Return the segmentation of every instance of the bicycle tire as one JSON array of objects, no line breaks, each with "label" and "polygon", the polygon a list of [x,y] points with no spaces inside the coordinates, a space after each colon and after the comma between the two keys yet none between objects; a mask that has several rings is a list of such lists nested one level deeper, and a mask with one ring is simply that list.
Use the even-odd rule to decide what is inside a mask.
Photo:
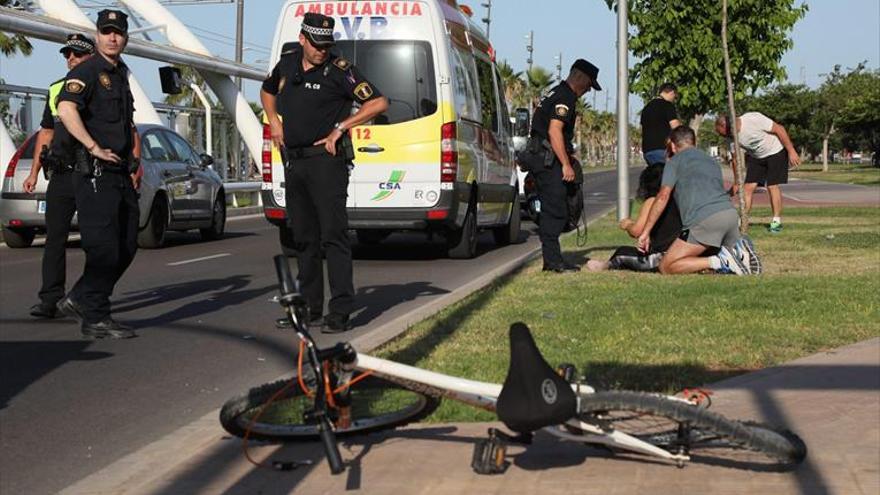
[{"label": "bicycle tire", "polygon": [[[246,430],[250,428],[249,438],[258,440],[279,441],[305,441],[318,440],[320,436],[316,425],[303,423],[302,411],[312,406],[314,400],[304,395],[298,383],[291,383],[296,377],[266,384],[253,388],[245,394],[228,400],[220,410],[220,423],[226,431],[238,437],[244,437]],[[350,428],[335,428],[337,438],[391,429],[421,420],[431,414],[439,405],[440,399],[413,391],[374,376],[370,376],[351,386],[352,402],[352,422]],[[252,424],[250,420],[270,398],[287,387],[261,417],[259,422]],[[399,408],[393,402],[395,398],[390,394],[406,394],[411,400]],[[364,407],[392,408],[375,415],[370,408],[365,413]],[[381,404],[375,399],[384,394],[384,400],[393,404]]]},{"label": "bicycle tire", "polygon": [[[674,453],[684,445],[692,460],[731,467],[775,471],[793,467],[803,461],[807,453],[806,444],[791,431],[777,429],[758,423],[732,420],[701,407],[655,394],[625,391],[606,391],[581,396],[580,413],[581,419],[626,433]],[[689,426],[689,434],[685,444],[679,434],[679,427],[682,423]]]}]

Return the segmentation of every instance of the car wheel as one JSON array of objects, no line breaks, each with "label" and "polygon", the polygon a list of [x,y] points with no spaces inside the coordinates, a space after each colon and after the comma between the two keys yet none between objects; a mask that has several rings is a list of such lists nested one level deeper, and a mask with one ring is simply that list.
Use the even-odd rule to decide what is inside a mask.
[{"label": "car wheel", "polygon": [[215,199],[212,211],[212,222],[210,227],[199,229],[201,235],[204,240],[213,240],[218,239],[223,236],[225,230],[226,214],[225,197],[222,193]]},{"label": "car wheel", "polygon": [[511,207],[511,212],[507,224],[493,229],[492,233],[495,241],[500,246],[505,246],[510,244],[519,243],[521,220],[520,203],[517,197]]},{"label": "car wheel", "polygon": [[464,223],[460,229],[450,232],[448,239],[448,257],[455,259],[470,259],[475,257],[476,253],[478,233],[476,215],[476,205],[472,202],[469,206],[466,214]]},{"label": "car wheel", "polygon": [[168,206],[163,196],[157,196],[153,202],[147,224],[138,234],[138,243],[139,247],[149,249],[159,248],[164,247],[168,223]]},{"label": "car wheel", "polygon": [[23,229],[6,227],[2,227],[3,239],[10,248],[26,248],[31,246],[35,237],[36,231],[33,229],[27,228]]}]

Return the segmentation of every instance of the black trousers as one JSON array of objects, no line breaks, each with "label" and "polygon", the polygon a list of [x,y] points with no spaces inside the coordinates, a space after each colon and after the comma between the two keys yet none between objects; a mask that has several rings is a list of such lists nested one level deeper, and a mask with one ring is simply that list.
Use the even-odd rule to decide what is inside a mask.
[{"label": "black trousers", "polygon": [[646,254],[640,251],[634,246],[622,246],[615,251],[609,260],[610,269],[621,270],[630,270],[640,272],[657,272],[664,252],[656,252],[652,251]]},{"label": "black trousers", "polygon": [[105,172],[96,179],[93,187],[92,178],[75,173],[74,182],[82,247],[87,255],[84,272],[71,291],[72,298],[82,306],[86,323],[94,323],[109,318],[111,307],[109,299],[115,285],[132,261],[137,249],[137,237],[139,218],[139,208],[137,194],[127,174]]},{"label": "black trousers", "polygon": [[55,173],[50,178],[46,193],[46,241],[42,261],[42,286],[39,292],[39,297],[43,303],[54,305],[64,296],[66,276],[66,244],[70,230],[72,218],[76,211],[76,206],[73,179],[75,175],[71,172]]},{"label": "black trousers", "polygon": [[540,222],[538,231],[542,246],[542,253],[544,265],[559,265],[564,262],[561,252],[559,238],[566,224],[568,211],[566,199],[567,191],[562,178],[562,167],[558,160],[554,160],[553,165],[549,168],[539,166],[533,168],[532,173],[536,183],[538,197],[541,203]]},{"label": "black trousers", "polygon": [[346,204],[349,175],[348,163],[342,158],[327,154],[314,157],[291,160],[285,174],[286,207],[294,235],[294,245],[297,252],[298,276],[302,292],[308,303],[312,314],[323,314],[324,285],[322,249],[326,256],[331,297],[328,306],[329,313],[349,315],[353,309],[354,299],[353,274],[350,242],[347,231],[348,223]]}]

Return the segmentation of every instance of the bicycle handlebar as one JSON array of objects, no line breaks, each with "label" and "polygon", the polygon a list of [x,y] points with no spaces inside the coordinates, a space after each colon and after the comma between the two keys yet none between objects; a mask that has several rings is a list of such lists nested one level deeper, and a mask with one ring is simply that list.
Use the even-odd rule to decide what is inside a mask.
[{"label": "bicycle handlebar", "polygon": [[[315,396],[315,417],[323,446],[332,474],[339,474],[345,470],[336,441],[333,426],[327,415],[327,407],[325,401],[325,392],[320,384],[324,383],[323,371],[317,349],[306,329],[297,327],[302,332],[310,343],[306,351],[310,363],[315,371],[318,385],[318,392]],[[296,282],[291,275],[287,257],[283,255],[275,255],[274,260],[279,286],[281,304],[296,313],[303,302]],[[348,352],[348,348],[337,346],[332,349],[324,350],[326,354]]]},{"label": "bicycle handlebar", "polygon": [[275,255],[274,260],[277,276],[280,286],[281,297],[292,296],[298,292],[296,284],[290,272],[287,257],[284,255]]},{"label": "bicycle handlebar", "polygon": [[322,416],[318,426],[322,442],[332,475],[341,473],[345,470],[332,428],[329,420],[326,416]]}]

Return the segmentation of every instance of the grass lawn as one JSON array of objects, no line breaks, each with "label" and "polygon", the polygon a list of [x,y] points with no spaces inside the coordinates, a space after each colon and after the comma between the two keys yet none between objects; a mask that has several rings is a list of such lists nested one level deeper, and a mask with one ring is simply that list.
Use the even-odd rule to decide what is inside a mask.
[{"label": "grass lawn", "polygon": [[[800,208],[787,210],[784,232],[776,235],[768,234],[761,224],[754,224],[752,236],[764,261],[766,274],[759,277],[700,275],[673,277],[623,272],[560,274],[544,274],[539,260],[419,324],[375,352],[379,356],[462,377],[502,383],[508,366],[508,327],[514,320],[528,323],[545,357],[552,366],[565,361],[575,364],[588,382],[601,388],[621,388],[669,392],[714,381],[880,335],[880,208]],[[577,248],[571,235],[563,243],[572,257],[606,259],[614,247],[631,242],[608,215],[590,227],[588,249]],[[432,421],[492,420],[494,416],[445,400]],[[769,218],[769,211],[755,209],[755,219]]]},{"label": "grass lawn", "polygon": [[873,167],[869,164],[829,164],[829,172],[822,172],[822,164],[815,164],[811,163],[802,165],[797,169],[790,172],[790,177],[805,179],[828,181],[870,186],[880,186],[880,168]]}]

